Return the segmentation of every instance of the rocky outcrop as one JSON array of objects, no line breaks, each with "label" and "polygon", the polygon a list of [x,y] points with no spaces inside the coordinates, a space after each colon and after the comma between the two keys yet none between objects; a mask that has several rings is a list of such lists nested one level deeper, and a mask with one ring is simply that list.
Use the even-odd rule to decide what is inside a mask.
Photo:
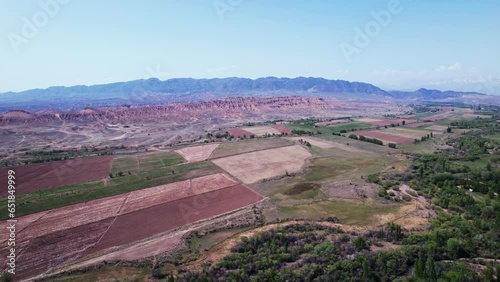
[{"label": "rocky outcrop", "polygon": [[340,108],[338,104],[328,102],[321,98],[312,98],[296,96],[287,96],[285,97],[243,97],[220,99],[207,101],[176,104],[172,104],[148,106],[131,106],[127,105],[115,107],[91,108],[86,108],[80,111],[72,110],[59,112],[47,111],[33,113],[29,113],[25,111],[11,111],[0,115],[0,125],[41,123],[62,122],[66,121],[70,122],[87,121],[103,121],[108,122],[117,121],[164,120],[166,119],[178,122],[193,120],[201,118],[220,117],[242,117],[254,115],[257,113],[268,113],[278,112],[282,113],[291,112],[299,110],[329,109]]}]

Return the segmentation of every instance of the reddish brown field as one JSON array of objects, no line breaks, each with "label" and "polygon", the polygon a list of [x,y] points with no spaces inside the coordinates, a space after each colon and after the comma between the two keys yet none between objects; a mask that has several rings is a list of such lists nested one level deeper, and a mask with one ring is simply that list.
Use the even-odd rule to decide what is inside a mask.
[{"label": "reddish brown field", "polygon": [[252,136],[253,134],[245,130],[238,128],[233,128],[228,130],[229,134],[235,137],[244,137],[249,138],[251,134]]},{"label": "reddish brown field", "polygon": [[234,186],[194,196],[173,201],[119,216],[105,235],[88,253],[99,251],[110,247],[122,245],[149,237],[175,228],[237,209],[260,201],[262,197],[246,187],[241,185]]},{"label": "reddish brown field", "polygon": [[[37,220],[30,224],[22,230],[18,231],[18,240],[29,240],[33,238],[42,236],[59,231],[73,228],[82,225],[103,220],[109,218],[116,217],[120,211],[121,208],[127,198],[127,194],[122,194],[95,200],[88,202],[50,210]],[[19,220],[21,220],[25,217],[20,217]]]},{"label": "reddish brown field", "polygon": [[373,138],[381,139],[383,141],[392,142],[402,144],[409,144],[413,143],[414,139],[403,137],[388,134],[377,132],[379,131],[355,131],[354,134],[358,135],[362,135],[366,137]]},{"label": "reddish brown field", "polygon": [[[74,228],[59,231],[35,238],[29,241],[25,241],[24,248],[21,249],[16,242],[18,254],[16,265],[16,278],[26,278],[43,272],[52,267],[73,261],[81,257],[87,248],[93,246],[106,231],[109,226],[112,222],[113,218],[78,226]],[[2,249],[0,252],[2,258],[7,256],[7,249]]]},{"label": "reddish brown field", "polygon": [[15,171],[16,181],[16,194],[23,194],[55,187],[93,181],[108,177],[111,167],[111,163],[113,156],[97,156],[95,157],[87,157],[78,159],[52,162],[6,168],[0,168],[0,196],[7,196],[7,171],[11,169]]},{"label": "reddish brown field", "polygon": [[137,191],[131,192],[121,211],[121,214],[132,212],[159,204],[193,196],[227,187],[236,185],[237,183],[222,174],[215,174],[184,181],[154,187]]},{"label": "reddish brown field", "polygon": [[292,132],[293,131],[289,128],[283,125],[278,124],[271,126],[280,132],[283,133],[291,134]]}]

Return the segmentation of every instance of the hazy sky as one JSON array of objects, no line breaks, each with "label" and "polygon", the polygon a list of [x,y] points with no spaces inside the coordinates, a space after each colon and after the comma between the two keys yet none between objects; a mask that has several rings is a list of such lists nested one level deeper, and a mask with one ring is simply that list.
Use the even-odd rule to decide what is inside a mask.
[{"label": "hazy sky", "polygon": [[500,94],[500,6],[497,0],[399,0],[336,1],[332,0],[172,0],[156,1],[40,0],[36,1],[0,0],[0,92],[14,91],[58,85],[95,84],[155,77],[163,79],[178,77],[208,78],[233,76],[254,78],[269,76],[286,77],[309,76],[369,82],[387,89],[415,89],[421,87],[478,91]]}]

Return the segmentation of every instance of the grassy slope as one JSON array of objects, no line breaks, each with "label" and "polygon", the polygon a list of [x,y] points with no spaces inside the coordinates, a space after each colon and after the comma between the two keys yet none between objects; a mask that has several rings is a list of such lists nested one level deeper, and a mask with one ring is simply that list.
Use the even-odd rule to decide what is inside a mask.
[{"label": "grassy slope", "polygon": [[144,277],[151,273],[150,269],[146,267],[141,268],[139,267],[115,266],[111,267],[105,266],[100,267],[92,269],[84,272],[78,272],[61,277],[56,277],[49,280],[41,280],[44,281],[63,282],[78,281],[83,282],[106,281],[144,281]]},{"label": "grassy slope", "polygon": [[[295,218],[316,219],[331,216],[337,216],[345,223],[366,225],[373,220],[372,216],[397,210],[394,206],[387,207],[376,200],[371,202],[371,206],[365,206],[361,204],[339,200],[332,201],[326,200],[327,196],[318,188],[311,189],[298,194],[286,195],[298,185],[305,185],[313,183],[319,185],[333,179],[359,179],[368,175],[382,171],[391,163],[399,159],[387,155],[387,152],[398,152],[387,147],[354,140],[329,134],[320,134],[313,137],[343,143],[349,142],[351,146],[366,150],[371,152],[361,151],[350,152],[337,148],[323,149],[313,146],[309,149],[313,155],[313,159],[309,165],[306,173],[295,177],[288,177],[263,183],[252,185],[255,190],[269,198],[274,208],[264,213],[268,221],[278,218]],[[309,130],[316,129],[308,126],[300,125],[297,129]]]},{"label": "grassy slope", "polygon": [[351,225],[369,225],[376,221],[376,214],[396,213],[400,206],[396,205],[367,205],[345,201],[337,200],[332,200],[330,201],[324,201],[315,203],[296,206],[291,206],[279,207],[279,210],[283,218],[305,218],[317,220],[331,216],[337,217],[341,223]]}]

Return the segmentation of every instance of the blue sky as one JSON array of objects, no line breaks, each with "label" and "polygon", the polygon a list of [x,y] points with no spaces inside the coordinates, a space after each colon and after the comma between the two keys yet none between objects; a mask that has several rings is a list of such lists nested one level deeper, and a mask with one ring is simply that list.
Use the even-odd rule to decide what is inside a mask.
[{"label": "blue sky", "polygon": [[178,77],[208,78],[233,76],[254,78],[269,76],[286,77],[311,76],[369,82],[387,89],[415,89],[421,87],[478,91],[500,94],[499,48],[500,44],[500,7],[497,0],[466,1],[462,0],[367,0],[363,1],[303,0],[190,0],[150,1],[44,0],[32,1],[0,0],[0,92],[14,91],[58,85],[95,84],[155,77],[163,79]]}]

